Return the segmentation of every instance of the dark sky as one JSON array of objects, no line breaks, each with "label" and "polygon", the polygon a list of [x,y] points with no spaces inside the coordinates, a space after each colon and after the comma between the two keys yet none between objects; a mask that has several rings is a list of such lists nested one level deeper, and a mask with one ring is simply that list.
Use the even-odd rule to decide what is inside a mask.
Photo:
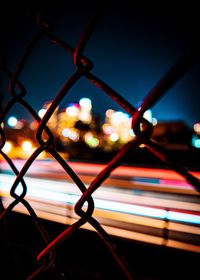
[{"label": "dark sky", "polygon": [[[188,48],[199,37],[199,20],[197,4],[192,2],[176,4],[165,1],[155,4],[151,1],[139,1],[135,4],[131,1],[111,1],[105,5],[104,12],[97,25],[83,53],[95,64],[92,72],[107,83],[131,103],[136,106]],[[73,47],[75,47],[88,21],[95,9],[97,1],[75,1],[69,5],[67,1],[55,1],[51,3],[39,1],[10,1],[1,10],[0,14],[1,18],[0,36],[1,44],[1,58],[5,59],[7,66],[14,71],[26,47],[38,29],[36,24],[31,15],[35,15],[42,4],[45,18],[49,21],[53,33],[59,36]],[[75,71],[72,56],[59,47],[51,43],[48,39],[44,37],[35,48],[21,73],[20,78],[27,90],[26,100],[31,103],[36,111],[40,109],[45,101],[52,100],[65,81]],[[160,120],[182,120],[191,125],[200,120],[200,112],[199,107],[200,103],[199,92],[200,85],[199,76],[200,65],[198,59],[195,64],[162,98],[152,109],[153,116]],[[111,108],[120,111],[120,107],[102,92],[82,77],[81,80],[68,92],[61,105],[62,107],[69,102],[76,102],[82,97],[90,97],[93,103],[93,111],[103,117],[106,109]],[[15,106],[12,112],[21,117],[29,118],[29,114],[20,106]],[[9,96],[5,89],[6,80],[4,75],[1,76],[3,100],[4,104]]]}]

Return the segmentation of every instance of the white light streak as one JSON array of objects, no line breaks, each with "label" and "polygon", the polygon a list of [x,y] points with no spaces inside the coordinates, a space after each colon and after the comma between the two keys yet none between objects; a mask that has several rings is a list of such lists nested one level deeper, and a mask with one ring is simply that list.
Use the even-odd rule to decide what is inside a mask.
[{"label": "white light streak", "polygon": [[[94,192],[93,199],[94,197],[95,208],[103,209],[105,210],[123,213],[151,217],[158,219],[168,220],[181,222],[188,223],[196,224],[200,225],[200,216],[198,215],[172,211],[170,210],[168,211],[164,209],[138,205],[124,202],[113,201],[108,199],[96,198]],[[25,177],[25,181],[27,185],[28,189],[27,194],[27,198],[37,199],[41,200],[67,204],[75,204],[80,197],[80,192],[76,186],[72,183],[66,182],[41,179],[37,179],[33,178]],[[1,181],[0,190],[5,193],[9,193],[9,191],[15,179],[15,176],[9,175],[0,174]],[[22,188],[20,183],[16,190],[16,194],[20,195]],[[100,197],[100,189],[98,194]]]}]

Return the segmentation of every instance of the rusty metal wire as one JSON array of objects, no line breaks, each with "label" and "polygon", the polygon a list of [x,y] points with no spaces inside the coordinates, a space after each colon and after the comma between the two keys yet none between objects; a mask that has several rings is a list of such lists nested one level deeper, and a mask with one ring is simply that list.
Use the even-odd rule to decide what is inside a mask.
[{"label": "rusty metal wire", "polygon": [[[200,193],[200,182],[184,168],[169,159],[168,153],[151,138],[152,126],[143,116],[144,112],[155,104],[165,93],[193,64],[199,52],[198,48],[198,44],[194,45],[166,74],[155,86],[144,99],[139,108],[135,108],[132,104],[98,77],[92,72],[93,64],[84,54],[84,50],[99,18],[101,11],[98,10],[89,23],[75,48],[72,47],[66,42],[54,34],[47,24],[40,15],[37,17],[38,31],[25,51],[14,73],[10,72],[5,65],[2,65],[2,71],[7,75],[10,80],[9,87],[10,99],[4,107],[0,116],[0,123],[2,124],[8,114],[15,104],[19,104],[28,111],[39,125],[36,134],[36,139],[39,147],[29,157],[20,171],[16,167],[11,159],[1,150],[6,141],[6,137],[3,128],[0,127],[1,142],[0,147],[2,157],[5,159],[16,176],[16,178],[10,190],[10,195],[15,199],[7,208],[2,210],[0,218],[2,222],[12,210],[20,203],[27,209],[44,243],[44,249],[38,254],[37,259],[40,265],[38,269],[30,274],[26,279],[33,279],[41,275],[44,270],[51,269],[55,267],[54,261],[55,257],[54,249],[61,245],[65,240],[71,236],[85,224],[88,223],[93,227],[110,253],[116,261],[116,265],[120,268],[127,279],[135,279],[115,250],[114,246],[110,237],[97,220],[93,217],[93,213],[95,206],[92,195],[110,175],[116,168],[120,166],[125,156],[130,155],[130,151],[136,150],[141,144],[145,145],[149,151],[176,172],[182,176]],[[132,127],[136,135],[134,139],[125,145],[90,184],[88,189],[78,176],[56,150],[54,146],[54,137],[47,124],[52,115],[58,106],[69,91],[77,82],[82,77],[86,79],[93,84],[122,107],[126,112],[132,115]],[[45,229],[42,225],[34,210],[26,199],[27,187],[24,178],[29,168],[43,151],[49,152],[71,178],[76,186],[83,193],[74,208],[75,213],[80,217],[76,222],[69,226],[52,241],[51,241]],[[60,48],[64,49],[71,54],[76,70],[71,74],[70,78],[66,80],[61,89],[55,96],[50,106],[42,119],[38,116],[33,107],[23,98],[27,95],[26,88],[20,80],[20,74],[34,49],[34,48],[44,36],[53,44]],[[15,192],[20,182],[22,185],[22,191],[20,195]],[[87,201],[87,210],[83,211],[83,205]],[[45,131],[47,139],[42,137]]]}]

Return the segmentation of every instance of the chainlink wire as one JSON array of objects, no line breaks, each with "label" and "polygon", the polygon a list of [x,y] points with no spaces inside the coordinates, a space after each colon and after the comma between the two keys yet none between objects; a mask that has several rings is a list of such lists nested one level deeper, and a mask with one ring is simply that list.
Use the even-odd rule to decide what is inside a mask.
[{"label": "chainlink wire", "polygon": [[[30,273],[27,279],[33,279],[41,276],[44,271],[50,269],[54,270],[55,266],[55,249],[59,246],[70,236],[80,229],[84,224],[89,223],[95,230],[120,269],[124,275],[126,279],[135,279],[121,257],[116,253],[115,246],[109,235],[103,228],[99,222],[93,217],[93,213],[95,206],[92,195],[110,175],[114,170],[121,165],[125,156],[130,155],[130,149],[133,153],[142,143],[152,153],[169,167],[180,175],[199,192],[200,190],[200,181],[190,173],[183,167],[171,160],[163,147],[160,146],[155,140],[151,138],[152,126],[143,116],[145,111],[149,109],[165,94],[168,89],[174,85],[177,80],[181,78],[186,71],[189,70],[199,55],[199,45],[197,41],[171,68],[146,96],[141,103],[140,107],[136,108],[127,100],[92,72],[93,64],[88,57],[84,56],[84,50],[93,31],[102,13],[102,9],[98,9],[89,22],[81,36],[79,41],[75,48],[71,47],[68,43],[53,33],[47,22],[43,20],[40,14],[36,18],[38,29],[37,33],[33,38],[24,53],[14,73],[9,70],[4,63],[1,66],[1,70],[6,74],[9,79],[9,87],[10,99],[1,111],[0,122],[2,124],[12,108],[18,103],[27,110],[38,124],[36,135],[38,147],[25,162],[24,166],[19,171],[12,160],[4,153],[2,149],[6,141],[6,136],[2,125],[0,128],[1,141],[0,146],[0,152],[2,156],[9,165],[16,177],[16,178],[10,190],[10,194],[14,199],[12,203],[5,209],[1,202],[1,223],[19,202],[26,208],[35,224],[39,234],[45,245],[42,251],[38,254],[37,259],[39,263],[39,268],[35,271]],[[109,162],[105,168],[100,172],[87,188],[82,181],[69,165],[56,150],[54,144],[54,136],[47,124],[53,113],[72,87],[78,82],[80,78],[84,78],[98,88],[122,107],[128,113],[132,116],[132,127],[136,137],[125,145]],[[82,195],[74,207],[74,211],[80,217],[77,221],[70,225],[51,242],[48,233],[37,216],[34,210],[26,199],[27,186],[24,180],[27,171],[37,158],[44,151],[49,152],[71,178],[77,187],[81,191]],[[76,69],[65,82],[60,91],[56,93],[52,102],[42,120],[29,102],[24,99],[27,93],[26,88],[18,78],[35,47],[40,41],[44,37],[59,48],[62,48],[71,54]],[[22,186],[22,193],[17,195],[16,190],[20,182]],[[83,211],[83,205],[87,201],[87,209]],[[45,139],[43,136],[45,131]]]}]

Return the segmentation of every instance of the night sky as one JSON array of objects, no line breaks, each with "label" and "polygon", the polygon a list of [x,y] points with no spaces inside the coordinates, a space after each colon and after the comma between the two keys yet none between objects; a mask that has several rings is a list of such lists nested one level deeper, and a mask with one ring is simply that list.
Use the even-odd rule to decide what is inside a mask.
[{"label": "night sky", "polygon": [[[198,7],[189,2],[189,6],[181,2],[180,6],[163,1],[158,4],[141,1],[136,4],[126,1],[111,1],[105,5],[104,12],[97,25],[83,53],[94,63],[93,73],[103,80],[132,104],[137,107],[145,96],[180,57],[197,38],[199,31],[199,24]],[[75,47],[88,21],[95,9],[97,1],[75,1],[69,5],[67,1],[54,1],[48,4],[44,2],[14,1],[9,3],[0,11],[1,21],[0,33],[1,47],[1,56],[6,62],[11,71],[15,71],[17,65],[26,47],[38,29],[33,17],[23,12],[25,11],[34,16],[42,3],[45,19],[49,21],[53,33],[59,36],[73,47]],[[36,112],[43,106],[44,102],[52,100],[62,86],[66,79],[70,77],[75,69],[72,56],[59,47],[51,43],[48,39],[44,37],[35,48],[21,74],[20,79],[27,90],[26,100],[31,103]],[[165,121],[172,120],[181,120],[190,125],[200,120],[200,112],[199,107],[200,103],[199,92],[200,85],[199,76],[200,65],[198,58],[195,64],[162,98],[152,109],[153,116],[159,120]],[[104,118],[105,111],[110,108],[120,111],[120,107],[102,92],[83,78],[68,92],[61,105],[65,106],[68,102],[78,102],[81,97],[87,97],[92,100],[94,112]],[[6,78],[2,74],[1,79],[2,104],[6,102],[9,96],[6,87]],[[31,116],[20,106],[16,106],[11,113],[27,119]]]}]

